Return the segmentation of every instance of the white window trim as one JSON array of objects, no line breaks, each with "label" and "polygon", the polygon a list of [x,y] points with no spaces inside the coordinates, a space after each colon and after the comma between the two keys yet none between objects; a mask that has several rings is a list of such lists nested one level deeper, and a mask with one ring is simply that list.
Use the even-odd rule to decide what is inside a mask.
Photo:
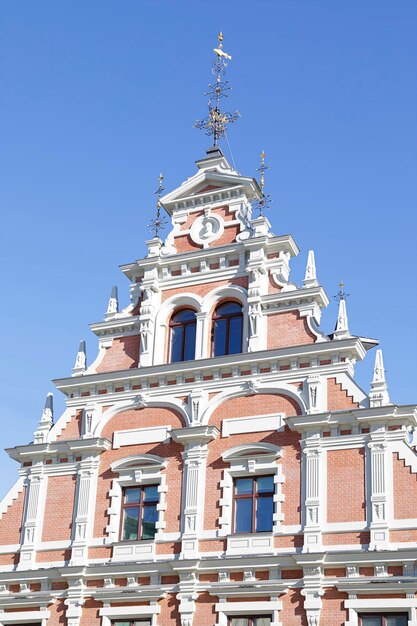
[{"label": "white window trim", "polygon": [[345,626],[359,626],[359,614],[363,612],[374,613],[404,612],[408,612],[408,626],[417,626],[417,600],[412,598],[394,599],[384,598],[383,596],[375,599],[365,599],[345,600],[344,604],[345,608],[349,610],[349,619],[345,622]]},{"label": "white window trim", "polygon": [[273,499],[274,503],[273,524],[272,534],[280,532],[284,517],[281,508],[281,503],[285,500],[281,487],[285,480],[281,465],[276,463],[276,459],[282,457],[284,450],[274,445],[260,443],[258,444],[244,444],[231,448],[222,454],[222,459],[231,466],[225,469],[220,484],[222,491],[222,496],[220,500],[221,514],[219,521],[220,525],[219,536],[227,536],[232,534],[233,489],[234,479],[240,477],[252,477],[266,475],[273,475],[275,488]]},{"label": "white window trim", "polygon": [[218,614],[218,620],[215,626],[228,626],[228,618],[231,617],[240,615],[251,616],[271,615],[272,617],[271,626],[281,626],[281,622],[279,622],[279,612],[282,608],[282,603],[279,601],[275,601],[271,601],[251,602],[230,602],[224,601],[215,605],[215,610]]},{"label": "white window trim", "polygon": [[[166,468],[168,461],[155,455],[134,455],[116,461],[111,464],[111,470],[115,473],[119,473],[118,477],[113,479],[112,487],[109,492],[110,500],[110,507],[106,510],[109,517],[109,523],[106,529],[108,536],[105,541],[106,544],[120,543],[120,536],[119,538],[122,509],[122,496],[124,487],[139,486],[157,484],[160,499],[157,508],[159,515],[156,524],[157,530],[154,541],[162,538],[163,530],[166,525],[164,518],[164,513],[166,509],[166,495],[167,490],[166,475],[162,470]],[[139,539],[136,543],[143,543]],[[129,542],[130,545],[136,542]]]},{"label": "white window trim", "polygon": [[102,619],[101,626],[111,626],[112,619],[116,620],[119,619],[128,619],[137,620],[151,617],[151,626],[157,626],[157,615],[161,612],[161,607],[156,603],[152,603],[149,605],[125,606],[105,606],[99,610],[99,614]]},{"label": "white window trim", "polygon": [[50,616],[50,612],[44,608],[40,610],[26,611],[18,611],[10,613],[4,613],[0,612],[0,625],[6,624],[23,623],[41,623],[41,626],[46,626],[48,620]]}]

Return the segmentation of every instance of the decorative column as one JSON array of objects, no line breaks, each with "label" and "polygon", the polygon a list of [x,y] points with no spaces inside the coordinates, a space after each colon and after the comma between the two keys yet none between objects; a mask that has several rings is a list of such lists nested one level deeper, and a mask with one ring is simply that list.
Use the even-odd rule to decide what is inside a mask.
[{"label": "decorative column", "polygon": [[22,531],[19,563],[16,569],[21,570],[30,569],[35,566],[36,554],[36,547],[40,540],[40,536],[42,529],[42,521],[46,490],[46,478],[43,472],[43,464],[32,466],[31,471],[27,477],[27,485],[25,515]]},{"label": "decorative column", "polygon": [[75,504],[75,512],[71,559],[70,566],[82,565],[88,562],[88,542],[91,535],[91,531],[94,509],[97,480],[98,460],[90,458],[80,462],[80,467],[78,475]]},{"label": "decorative column", "polygon": [[198,544],[199,538],[204,525],[204,502],[206,475],[206,460],[208,452],[207,446],[208,442],[216,438],[220,433],[215,426],[195,426],[171,431],[171,435],[175,441],[184,445],[185,449],[182,455],[184,460],[183,483],[183,495],[182,544],[181,559],[198,558],[199,551]]},{"label": "decorative column", "polygon": [[320,439],[318,433],[310,436],[305,441],[305,446],[303,450],[304,456],[304,474],[305,494],[304,517],[304,541],[303,552],[319,552],[322,548],[321,513],[320,483],[324,480],[321,469],[321,461],[322,451],[320,448]]},{"label": "decorative column", "polygon": [[[386,473],[387,461],[387,443],[384,441],[386,432],[374,434],[375,440],[371,440],[368,444],[370,465],[370,477],[368,472],[370,487],[370,504],[369,502],[371,516],[370,529],[370,539],[369,550],[385,550],[389,549],[389,527],[387,519],[387,477]],[[371,434],[371,439],[373,438],[373,434]]]},{"label": "decorative column", "polygon": [[69,585],[65,602],[66,607],[67,607],[65,616],[67,621],[67,626],[79,626],[82,614],[82,607],[85,603],[84,594],[85,586],[82,578],[74,578],[69,581]]},{"label": "decorative column", "polygon": [[207,314],[204,312],[197,312],[196,315],[196,335],[195,358],[197,359],[206,358],[208,355],[208,344],[206,328],[207,322]]}]

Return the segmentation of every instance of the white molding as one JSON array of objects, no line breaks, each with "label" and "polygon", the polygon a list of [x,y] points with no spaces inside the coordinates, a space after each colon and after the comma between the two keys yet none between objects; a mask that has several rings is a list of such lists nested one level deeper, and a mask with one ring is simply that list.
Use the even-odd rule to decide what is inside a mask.
[{"label": "white molding", "polygon": [[170,438],[169,433],[171,429],[170,424],[165,426],[160,426],[143,428],[118,431],[114,431],[113,436],[113,449],[117,449],[124,446],[137,445],[151,443],[168,442]]},{"label": "white molding", "polygon": [[284,414],[280,413],[281,414],[270,414],[223,419],[222,422],[222,437],[228,437],[231,435],[249,433],[271,431],[277,431],[283,428],[285,424],[284,419]]},{"label": "white molding", "polygon": [[0,624],[12,624],[16,623],[21,624],[37,622],[43,622],[50,617],[50,612],[44,608],[39,610],[27,611],[19,611],[8,613],[0,612]]},{"label": "white molding", "polygon": [[24,476],[20,476],[2,499],[0,503],[0,520],[5,513],[6,513],[8,509],[18,497],[19,493],[23,492],[24,487],[25,485],[25,481]]}]

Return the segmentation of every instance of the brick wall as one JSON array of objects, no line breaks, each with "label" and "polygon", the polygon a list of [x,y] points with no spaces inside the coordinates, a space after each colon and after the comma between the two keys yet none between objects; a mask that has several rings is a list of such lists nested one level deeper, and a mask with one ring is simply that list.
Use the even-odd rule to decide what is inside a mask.
[{"label": "brick wall", "polygon": [[328,395],[328,410],[331,411],[342,410],[347,409],[356,408],[360,405],[358,403],[353,401],[353,397],[348,395],[348,392],[342,388],[342,384],[336,382],[336,378],[329,378],[327,383]]},{"label": "brick wall", "polygon": [[364,448],[353,448],[344,450],[331,450],[327,452],[327,519],[328,523],[340,522],[361,521],[366,519],[365,496],[365,459]]},{"label": "brick wall", "polygon": [[281,313],[275,313],[267,316],[267,348],[270,349],[288,347],[292,346],[310,344],[315,343],[316,338],[309,329],[307,323],[306,318],[301,318],[296,311]]},{"label": "brick wall", "polygon": [[114,339],[111,347],[106,349],[104,357],[97,368],[98,373],[136,368],[138,363],[140,344],[140,336],[138,335]]},{"label": "brick wall", "polygon": [[42,541],[70,540],[71,536],[73,511],[75,495],[76,479],[76,475],[65,475],[63,476],[52,476],[48,477],[46,498],[43,522],[42,535]]},{"label": "brick wall", "polygon": [[398,453],[393,453],[393,480],[394,486],[393,490],[394,502],[394,519],[409,519],[417,517],[417,475],[411,472],[411,468],[405,465],[405,461],[399,458]]},{"label": "brick wall", "polygon": [[19,544],[20,542],[22,522],[22,518],[24,506],[26,488],[24,487],[22,491],[18,493],[17,497],[8,508],[6,512],[2,516],[0,520],[0,545]]}]

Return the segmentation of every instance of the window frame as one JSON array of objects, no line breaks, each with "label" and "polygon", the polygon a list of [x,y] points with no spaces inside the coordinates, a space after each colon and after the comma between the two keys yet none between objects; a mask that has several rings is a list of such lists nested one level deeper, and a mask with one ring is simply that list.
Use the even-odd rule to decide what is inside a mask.
[{"label": "window frame", "polygon": [[[243,350],[244,329],[243,306],[241,302],[234,300],[225,300],[217,304],[212,317],[211,349],[212,357],[221,356],[227,356],[231,354],[241,354]],[[226,336],[225,340],[226,350],[224,354],[220,355],[215,355],[215,323],[219,320],[226,320]],[[237,352],[230,352],[229,346],[230,334],[230,324],[231,320],[236,318],[239,318],[241,322],[241,341],[240,350]],[[217,313],[220,308],[227,304],[237,304],[240,308],[240,313],[231,313],[223,315],[218,315]]]},{"label": "window frame", "polygon": [[[169,325],[169,341],[168,348],[169,352],[168,359],[169,363],[179,363],[190,360],[195,360],[196,352],[196,344],[197,320],[196,311],[190,307],[181,307],[173,312],[170,318]],[[181,343],[181,359],[172,362],[172,352],[173,328],[183,328]],[[192,359],[185,359],[184,357],[186,346],[186,339],[187,327],[192,325],[196,326],[195,328],[194,355]],[[194,321],[190,320],[181,322],[175,322],[173,321],[176,316],[187,311],[194,313]]]},{"label": "window frame", "polygon": [[365,617],[379,617],[381,620],[381,626],[387,626],[386,617],[405,617],[408,625],[409,617],[409,612],[399,611],[401,612],[395,611],[373,612],[366,611],[358,614],[358,622],[359,626],[363,626],[363,621],[361,620]]},{"label": "window frame", "polygon": [[145,624],[146,623],[148,625],[152,623],[152,619],[151,617],[149,618],[129,618],[123,619],[123,618],[111,620],[111,626],[116,626],[121,623],[129,623],[129,626],[132,626],[137,623],[141,623]]},{"label": "window frame", "polygon": [[[273,532],[274,522],[274,497],[276,492],[273,473],[269,474],[261,474],[241,476],[233,476],[233,494],[232,517],[232,534],[241,534],[265,532],[269,533]],[[271,530],[267,530],[259,531],[256,529],[257,503],[258,498],[267,498],[272,497],[273,506],[271,520]],[[244,499],[252,501],[252,510],[251,531],[236,531],[236,513],[237,509],[236,502],[238,500],[244,500]],[[236,482],[240,479],[248,479],[253,481],[252,489],[252,493],[239,495],[236,492]],[[265,478],[267,477],[273,478],[272,479],[274,486],[273,490],[264,494],[258,494],[257,483],[259,478]],[[256,484],[256,491],[254,488]]]},{"label": "window frame", "polygon": [[228,618],[227,626],[232,626],[232,620],[235,619],[246,619],[250,620],[248,626],[254,626],[253,621],[253,620],[263,618],[269,618],[272,626],[273,622],[273,618],[272,614],[257,614],[253,615],[229,615]]},{"label": "window frame", "polygon": [[[142,534],[143,514],[145,509],[149,506],[156,505],[156,509],[158,514],[158,518],[157,523],[159,520],[158,506],[160,503],[159,483],[149,484],[142,483],[144,484],[128,485],[122,486],[122,501],[120,521],[119,541],[123,542],[154,541],[158,530],[157,525],[155,528],[155,534],[153,538],[142,538]],[[137,529],[137,539],[124,539],[123,536],[125,513],[125,511],[130,508],[138,508],[139,510]],[[140,497],[139,501],[131,504],[127,504],[124,502],[126,490],[132,490],[135,489],[140,489]],[[144,497],[145,489],[149,487],[155,487],[158,493],[158,501],[146,503]]]}]

